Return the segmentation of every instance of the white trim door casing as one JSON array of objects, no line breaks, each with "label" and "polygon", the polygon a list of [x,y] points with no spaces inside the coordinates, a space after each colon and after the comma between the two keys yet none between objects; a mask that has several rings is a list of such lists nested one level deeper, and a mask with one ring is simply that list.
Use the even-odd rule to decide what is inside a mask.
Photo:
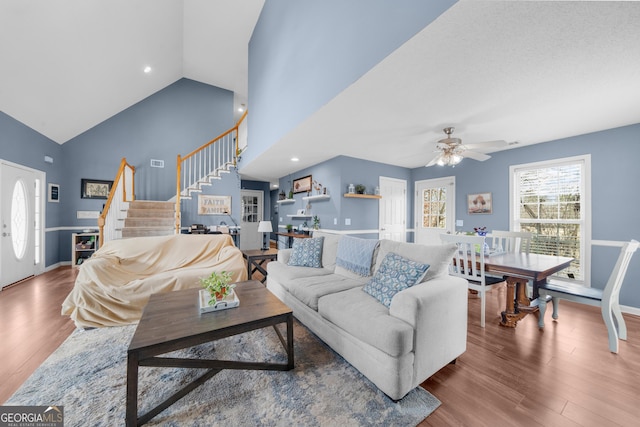
[{"label": "white trim door casing", "polygon": [[381,199],[379,199],[379,238],[402,242],[406,242],[406,204],[407,206],[406,194],[407,182],[404,180],[380,176],[379,180],[379,184]]},{"label": "white trim door casing", "polygon": [[34,275],[42,273],[43,269],[44,245],[44,210],[43,193],[45,173],[5,161],[0,161],[0,252],[1,256],[0,265],[0,288]]},{"label": "white trim door casing", "polygon": [[240,246],[241,250],[249,250],[260,249],[262,246],[262,233],[258,233],[258,228],[259,222],[263,220],[264,204],[264,192],[256,190],[241,190],[241,206],[242,212],[241,223]]},{"label": "white trim door casing", "polygon": [[455,176],[419,181],[415,181],[415,242],[420,244],[431,245],[436,245],[441,244],[440,235],[444,233],[451,234],[455,232]]}]

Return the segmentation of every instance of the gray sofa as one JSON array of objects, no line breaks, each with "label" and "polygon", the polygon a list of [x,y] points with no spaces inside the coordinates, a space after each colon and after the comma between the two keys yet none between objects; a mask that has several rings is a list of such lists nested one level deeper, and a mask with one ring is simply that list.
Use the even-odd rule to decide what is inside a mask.
[{"label": "gray sofa", "polygon": [[[288,265],[293,249],[279,250],[277,262],[268,263],[267,288],[293,309],[294,316],[357,369],[393,400],[399,400],[415,387],[462,354],[466,349],[467,327],[467,281],[448,275],[448,266],[456,247],[449,245],[429,246],[381,240],[374,253],[371,273],[365,278],[335,263],[341,235],[316,232],[313,237],[323,237],[322,254],[322,266],[318,268]],[[388,308],[362,288],[377,271],[385,257],[390,252],[412,260],[431,264],[422,282],[399,292],[394,295]]]}]

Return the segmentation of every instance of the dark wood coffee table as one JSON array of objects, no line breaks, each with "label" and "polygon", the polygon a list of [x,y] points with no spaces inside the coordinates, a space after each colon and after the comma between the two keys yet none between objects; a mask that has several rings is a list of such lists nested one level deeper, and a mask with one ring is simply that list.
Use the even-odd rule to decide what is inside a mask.
[{"label": "dark wood coffee table", "polygon": [[[235,289],[241,304],[235,308],[199,314],[198,288],[151,295],[128,349],[127,358],[127,381],[126,426],[135,426],[144,424],[171,405],[224,369],[267,370],[292,370],[294,366],[293,318],[292,311],[259,282],[252,280],[238,283]],[[271,363],[190,359],[156,357],[162,354],[258,329],[264,328],[272,325],[287,353],[287,363],[281,364]],[[138,417],[138,371],[140,366],[195,368],[209,368],[207,372],[148,412]],[[286,323],[286,340],[275,325]]]}]

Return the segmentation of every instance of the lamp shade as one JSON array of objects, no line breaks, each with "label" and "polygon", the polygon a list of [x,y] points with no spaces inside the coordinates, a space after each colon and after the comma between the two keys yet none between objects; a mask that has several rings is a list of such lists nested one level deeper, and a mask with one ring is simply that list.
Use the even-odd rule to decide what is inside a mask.
[{"label": "lamp shade", "polygon": [[260,221],[258,227],[258,232],[271,232],[273,231],[271,222],[269,221]]}]

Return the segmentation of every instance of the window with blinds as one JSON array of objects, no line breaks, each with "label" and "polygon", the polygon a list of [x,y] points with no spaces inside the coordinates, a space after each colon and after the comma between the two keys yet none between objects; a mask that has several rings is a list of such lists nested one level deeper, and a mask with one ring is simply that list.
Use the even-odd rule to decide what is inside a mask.
[{"label": "window with blinds", "polygon": [[513,197],[511,205],[513,229],[533,233],[534,237],[531,246],[531,252],[551,255],[572,257],[576,259],[570,267],[557,274],[561,277],[573,279],[579,282],[585,282],[585,275],[583,269],[587,239],[587,214],[589,210],[587,204],[589,199],[586,193],[588,168],[588,157],[577,157],[569,159],[562,159],[532,164],[513,166],[511,170]]}]

